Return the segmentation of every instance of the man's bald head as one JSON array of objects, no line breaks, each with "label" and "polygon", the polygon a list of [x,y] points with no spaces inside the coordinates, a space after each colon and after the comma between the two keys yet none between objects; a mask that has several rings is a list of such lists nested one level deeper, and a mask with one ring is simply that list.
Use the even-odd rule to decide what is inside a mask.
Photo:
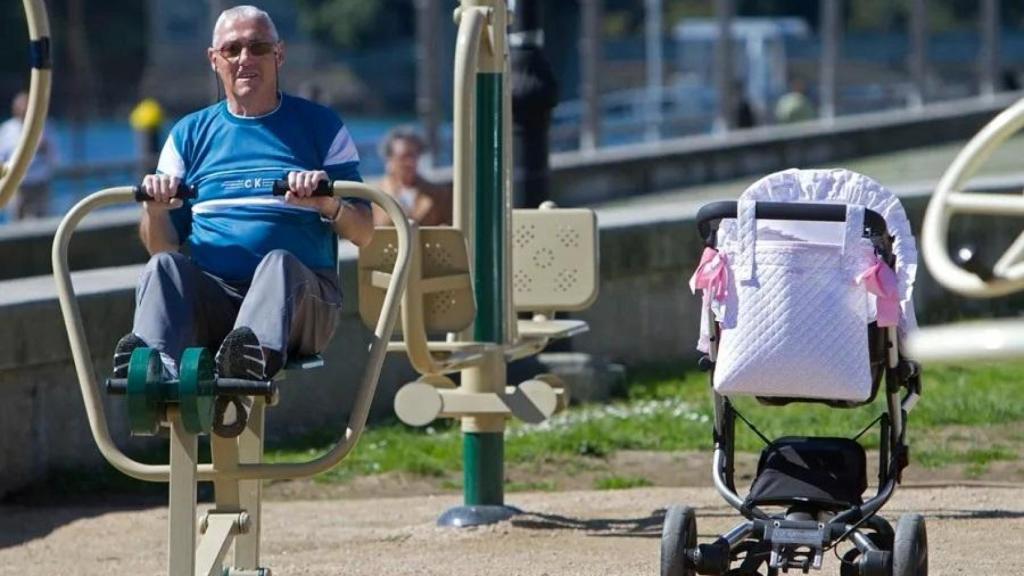
[{"label": "man's bald head", "polygon": [[248,5],[241,5],[226,10],[221,13],[216,22],[214,27],[211,46],[215,48],[219,48],[221,44],[222,40],[220,36],[225,29],[235,22],[241,20],[250,20],[259,21],[265,28],[269,35],[269,40],[273,42],[279,42],[279,37],[274,23],[268,13],[254,6]]}]

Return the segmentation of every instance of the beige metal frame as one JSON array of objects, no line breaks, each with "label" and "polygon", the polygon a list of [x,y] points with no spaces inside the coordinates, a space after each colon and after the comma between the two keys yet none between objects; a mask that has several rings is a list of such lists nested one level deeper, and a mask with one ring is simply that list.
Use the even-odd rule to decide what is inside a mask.
[{"label": "beige metal frame", "polygon": [[949,222],[955,213],[1007,216],[1024,216],[1024,195],[965,193],[960,191],[994,151],[1010,137],[1024,127],[1024,98],[998,115],[968,142],[943,175],[930,202],[925,215],[922,232],[922,248],[925,262],[935,278],[948,289],[972,297],[993,297],[1005,295],[1024,288],[1024,234],[1020,235],[995,264],[993,271],[995,277],[987,281],[955,264],[949,256],[947,249]]},{"label": "beige metal frame", "polygon": [[[1024,198],[1020,195],[967,193],[961,191],[968,181],[999,146],[1024,127],[1024,98],[998,115],[967,143],[943,175],[927,208],[922,229],[922,249],[925,262],[935,279],[948,289],[970,297],[995,297],[1009,294],[1024,288],[1024,233],[1017,237],[995,264],[992,279],[986,280],[962,268],[951,260],[948,250],[949,222],[955,213],[1006,216],[1024,216]],[[928,362],[952,362],[968,360],[998,360],[1024,357],[1024,324],[1019,320],[1002,320],[957,323],[952,325],[922,329],[908,339],[907,352],[916,359]]]},{"label": "beige metal frame", "polygon": [[[260,488],[262,480],[309,477],[335,466],[352,450],[361,435],[369,412],[389,340],[398,317],[399,306],[408,278],[410,259],[410,236],[416,226],[407,222],[401,209],[390,195],[361,183],[335,182],[334,195],[364,198],[381,206],[396,223],[396,254],[369,349],[369,357],[345,431],[337,443],[325,453],[304,463],[261,463],[265,403],[257,398],[245,432],[237,439],[212,438],[212,463],[198,463],[197,436],[185,432],[175,407],[168,407],[165,424],[170,428],[171,454],[169,465],[143,464],[124,454],[111,438],[67,262],[68,246],[75,228],[90,211],[103,206],[134,201],[132,187],[110,188],[90,195],[71,209],[59,226],[53,244],[52,261],[59,299],[93,438],[104,457],[118,470],[139,480],[169,483],[169,572],[172,576],[221,575],[224,555],[234,540],[235,558],[231,573],[241,574],[258,569],[260,525]],[[200,524],[201,541],[196,545],[196,484],[199,480],[215,482],[216,504]]]},{"label": "beige metal frame", "polygon": [[[395,400],[396,412],[404,423],[424,426],[436,418],[469,416],[486,418],[515,416],[527,422],[538,423],[568,403],[563,381],[552,375],[543,375],[516,386],[506,386],[503,377],[505,363],[541,352],[552,339],[568,337],[587,331],[585,321],[552,318],[557,311],[586,309],[597,298],[597,227],[594,212],[584,209],[559,210],[547,205],[539,210],[515,210],[513,222],[513,305],[518,312],[534,312],[533,318],[517,320],[517,340],[504,346],[463,339],[460,332],[471,323],[475,314],[467,245],[461,231],[454,228],[426,228],[412,230],[409,284],[402,300],[402,341],[389,342],[388,352],[406,352],[414,369],[424,377],[401,388]],[[359,266],[360,312],[365,323],[379,314],[382,292],[388,281],[395,252],[395,231],[385,228],[376,231],[373,242],[361,251]],[[444,375],[463,370],[462,388]],[[430,340],[430,335],[448,333],[447,340]],[[479,388],[466,388],[467,378]]]},{"label": "beige metal frame", "polygon": [[[4,206],[21,183],[31,161],[35,154],[44,129],[50,98],[52,72],[50,68],[32,68],[30,77],[29,100],[20,141],[7,165],[0,163],[0,209]],[[50,38],[49,25],[45,6],[42,0],[23,0],[30,40],[35,41]]]},{"label": "beige metal frame", "polygon": [[[507,300],[503,304],[507,329],[504,342],[497,344],[473,341],[472,320],[475,313],[471,283],[473,258],[476,113],[476,82],[478,72],[502,72],[510,79],[505,32],[507,14],[503,1],[469,0],[454,12],[458,30],[455,59],[454,166],[454,227],[446,231],[423,229],[413,233],[411,276],[402,307],[403,341],[390,343],[389,351],[405,351],[422,378],[401,388],[394,401],[397,415],[406,423],[422,426],[439,417],[461,417],[464,432],[500,432],[511,415],[529,422],[540,422],[569,402],[564,385],[555,375],[543,375],[516,386],[506,386],[506,363],[541,352],[552,339],[572,336],[588,330],[583,320],[552,320],[555,311],[585,309],[597,297],[597,226],[591,210],[555,210],[551,204],[539,210],[512,210],[511,195],[506,195],[504,212],[511,238],[505,244],[504,265]],[[386,266],[389,243],[387,230],[379,230],[375,241],[381,244],[361,252],[360,294],[381,286],[388,276],[378,269]],[[511,189],[512,174],[511,111],[510,89],[503,90],[504,147],[503,178],[507,189]],[[440,246],[458,266],[440,265],[423,255]],[[438,293],[453,295],[440,312],[425,303]],[[364,319],[375,315],[376,299],[372,295],[362,302]],[[461,370],[460,388],[446,375]],[[444,341],[430,341],[429,334],[448,333]],[[523,311],[536,313],[532,319],[514,320]]]}]

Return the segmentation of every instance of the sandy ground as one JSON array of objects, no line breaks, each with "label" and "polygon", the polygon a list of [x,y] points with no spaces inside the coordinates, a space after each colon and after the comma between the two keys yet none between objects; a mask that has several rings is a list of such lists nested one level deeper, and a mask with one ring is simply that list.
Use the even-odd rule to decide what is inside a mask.
[{"label": "sandy ground", "polygon": [[[661,525],[665,505],[682,502],[698,507],[698,530],[703,540],[732,527],[739,518],[708,488],[646,488],[620,491],[586,491],[510,494],[507,501],[527,512],[509,522],[478,529],[447,529],[434,526],[438,513],[460,501],[457,496],[336,500],[272,501],[265,504],[262,562],[277,574],[426,575],[493,574],[524,575],[614,575],[657,574]],[[54,574],[159,574],[166,568],[166,507],[119,509],[107,507],[28,507],[0,506],[0,575]],[[885,511],[891,521],[909,510],[927,515],[932,574],[1024,574],[1024,557],[1018,551],[1024,540],[1024,488],[961,487],[907,488],[898,492]],[[823,573],[838,574],[838,562],[829,555]]]}]

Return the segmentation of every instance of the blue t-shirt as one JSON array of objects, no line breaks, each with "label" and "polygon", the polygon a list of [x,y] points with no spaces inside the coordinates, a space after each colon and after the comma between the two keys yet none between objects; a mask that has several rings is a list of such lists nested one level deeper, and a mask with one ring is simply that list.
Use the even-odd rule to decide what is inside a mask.
[{"label": "blue t-shirt", "polygon": [[337,237],[331,226],[322,221],[317,210],[285,203],[283,197],[271,195],[273,179],[285,179],[290,171],[325,170],[331,180],[361,181],[356,147],[344,123],[332,110],[306,100],[282,94],[278,108],[258,118],[232,115],[224,101],[183,117],[173,128],[160,156],[158,171],[181,178],[186,184],[197,187],[198,197],[170,213],[180,240],[187,243],[192,259],[202,269],[227,281],[245,283],[251,280],[257,266],[266,254],[275,249],[288,250],[310,269],[334,269],[336,262]]}]

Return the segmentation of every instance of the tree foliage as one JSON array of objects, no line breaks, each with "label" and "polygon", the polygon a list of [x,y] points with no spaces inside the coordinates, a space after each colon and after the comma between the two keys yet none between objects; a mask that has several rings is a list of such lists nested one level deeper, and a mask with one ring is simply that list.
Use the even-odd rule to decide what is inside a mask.
[{"label": "tree foliage", "polygon": [[407,37],[414,33],[415,21],[414,3],[406,0],[299,0],[297,4],[299,8],[302,25],[319,39],[337,47],[351,49],[384,44],[396,37]]},{"label": "tree foliage", "polygon": [[[83,21],[87,48],[93,76],[91,86],[99,93],[86,95],[78,93],[72,84],[71,61],[68,40],[68,0],[46,1],[51,33],[51,51],[54,74],[51,111],[55,116],[65,115],[72,101],[84,100],[98,103],[101,112],[109,113],[113,108],[132,102],[137,96],[132,87],[138,84],[147,56],[146,31],[147,3],[136,0],[105,0],[101,2],[87,2]],[[2,2],[0,8],[0,76],[0,105],[18,90],[27,88],[29,77],[29,55],[27,26],[22,2]],[[6,105],[0,108],[0,118],[5,115]]]}]

